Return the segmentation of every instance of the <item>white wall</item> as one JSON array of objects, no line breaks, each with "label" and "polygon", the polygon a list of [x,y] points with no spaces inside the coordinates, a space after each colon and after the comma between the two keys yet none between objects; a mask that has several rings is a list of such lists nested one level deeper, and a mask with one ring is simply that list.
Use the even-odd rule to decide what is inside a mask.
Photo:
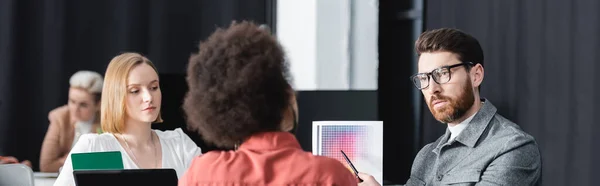
[{"label": "white wall", "polygon": [[290,62],[290,69],[294,80],[293,85],[296,90],[317,90],[316,69],[317,69],[316,56],[316,5],[316,0],[279,0],[277,3],[277,14],[276,33],[279,40],[283,46],[288,58]]},{"label": "white wall", "polygon": [[354,11],[353,20],[353,41],[352,45],[353,49],[352,53],[353,57],[351,72],[351,85],[352,89],[371,90],[375,90],[379,87],[377,85],[378,67],[378,1],[374,0],[353,0]]},{"label": "white wall", "polygon": [[349,76],[349,66],[348,51],[350,24],[349,15],[349,1],[343,0],[319,0],[317,3],[317,17],[316,21],[317,29],[316,41],[317,57],[317,84],[319,90],[347,90],[351,87],[348,80]]},{"label": "white wall", "polygon": [[297,90],[377,90],[377,71],[378,59],[377,52],[378,14],[376,1],[369,0],[280,0],[277,3],[277,36],[285,49],[290,62],[290,69],[294,79],[294,85]]}]

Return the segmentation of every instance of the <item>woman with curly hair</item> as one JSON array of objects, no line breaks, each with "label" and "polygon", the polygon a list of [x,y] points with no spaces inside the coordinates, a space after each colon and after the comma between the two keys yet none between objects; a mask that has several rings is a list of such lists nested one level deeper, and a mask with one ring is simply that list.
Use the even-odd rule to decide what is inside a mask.
[{"label": "woman with curly hair", "polygon": [[217,29],[205,42],[201,43],[199,53],[190,58],[187,75],[189,90],[184,101],[184,109],[187,116],[189,128],[197,130],[205,141],[230,150],[224,151],[212,151],[194,159],[187,172],[180,180],[179,185],[294,185],[298,184],[317,185],[354,185],[358,183],[349,170],[336,160],[303,151],[294,135],[288,131],[295,127],[297,111],[296,101],[293,89],[288,81],[289,73],[283,50],[277,40],[267,31],[249,22],[233,23],[228,29]]}]

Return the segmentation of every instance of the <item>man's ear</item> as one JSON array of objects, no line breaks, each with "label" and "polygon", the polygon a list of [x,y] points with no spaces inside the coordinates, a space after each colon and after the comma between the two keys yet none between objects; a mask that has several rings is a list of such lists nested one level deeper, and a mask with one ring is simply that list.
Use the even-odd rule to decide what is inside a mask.
[{"label": "man's ear", "polygon": [[480,87],[481,84],[484,78],[484,69],[482,65],[478,63],[473,66],[470,71],[470,74],[473,87]]}]

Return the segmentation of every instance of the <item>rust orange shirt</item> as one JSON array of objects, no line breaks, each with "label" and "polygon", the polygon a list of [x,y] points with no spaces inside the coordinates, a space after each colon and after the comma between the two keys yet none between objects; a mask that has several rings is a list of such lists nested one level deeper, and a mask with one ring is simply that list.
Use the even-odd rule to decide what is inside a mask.
[{"label": "rust orange shirt", "polygon": [[353,174],[340,161],[326,157],[320,156],[316,156],[311,153],[303,151],[293,134],[286,132],[267,132],[254,135],[247,140],[239,147],[237,151],[212,151],[195,158],[185,175],[179,179],[179,185],[190,185],[194,186],[205,185],[329,185],[346,186],[357,185],[357,181]]}]

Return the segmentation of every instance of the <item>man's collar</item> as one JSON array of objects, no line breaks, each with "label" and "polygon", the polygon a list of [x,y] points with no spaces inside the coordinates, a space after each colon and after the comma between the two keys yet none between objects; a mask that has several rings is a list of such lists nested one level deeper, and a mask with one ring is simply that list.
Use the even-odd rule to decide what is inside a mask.
[{"label": "man's collar", "polygon": [[472,119],[473,119],[477,112],[476,112],[472,115],[470,116],[466,119],[460,123],[456,125],[452,126],[448,125],[448,130],[450,130],[451,134],[451,136],[453,136],[457,137],[469,124]]},{"label": "man's collar", "polygon": [[479,111],[476,114],[469,124],[455,140],[465,145],[470,147],[474,147],[481,135],[487,127],[491,120],[493,118],[497,111],[496,107],[488,100],[482,99],[483,104]]},{"label": "man's collar", "polygon": [[[483,104],[479,111],[475,115],[468,125],[454,140],[472,148],[475,146],[481,135],[488,125],[493,117],[496,113],[497,109],[490,101],[485,99],[481,99]],[[443,145],[448,142],[448,140],[451,134],[447,128],[446,131],[442,138],[439,141],[435,149],[439,149]]]}]

